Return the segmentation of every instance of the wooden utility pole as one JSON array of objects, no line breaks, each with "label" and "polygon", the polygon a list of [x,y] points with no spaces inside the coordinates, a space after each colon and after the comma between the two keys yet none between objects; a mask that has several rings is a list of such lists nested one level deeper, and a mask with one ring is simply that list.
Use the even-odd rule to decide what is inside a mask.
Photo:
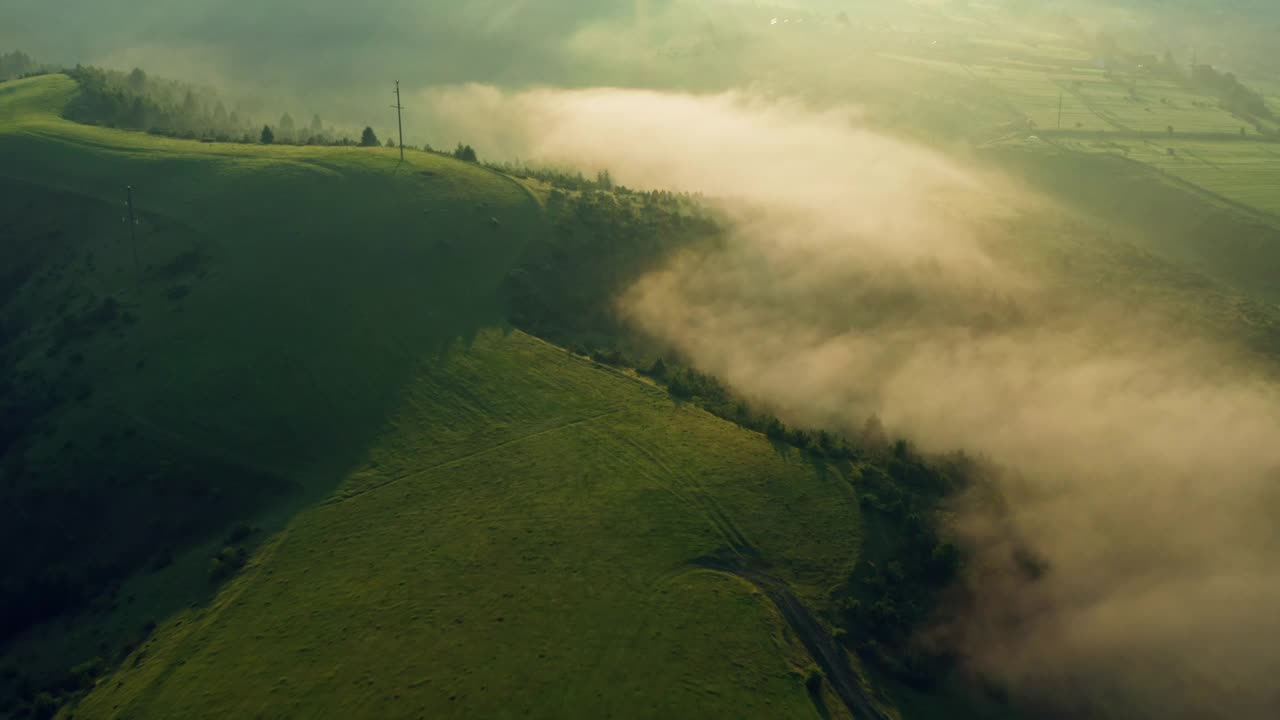
[{"label": "wooden utility pole", "polygon": [[399,139],[400,157],[402,163],[404,160],[404,150],[403,135],[402,112],[403,109],[401,101],[399,81],[397,79],[395,86],[396,105],[392,107],[397,110],[397,115],[399,131]]},{"label": "wooden utility pole", "polygon": [[129,214],[128,221],[131,233],[131,238],[132,250],[135,267],[135,274],[140,277],[140,271],[136,240],[136,221],[133,200],[132,186],[127,186],[127,205]]}]

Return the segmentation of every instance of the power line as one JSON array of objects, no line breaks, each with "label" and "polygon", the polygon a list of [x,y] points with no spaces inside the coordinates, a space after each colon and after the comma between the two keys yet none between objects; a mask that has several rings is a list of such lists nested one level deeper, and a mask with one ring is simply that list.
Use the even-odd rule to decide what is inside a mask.
[{"label": "power line", "polygon": [[395,86],[396,105],[392,107],[397,110],[397,115],[399,130],[399,137],[400,159],[402,163],[404,160],[404,151],[403,132],[402,113],[403,107],[401,103],[401,99],[399,81],[395,82]]}]

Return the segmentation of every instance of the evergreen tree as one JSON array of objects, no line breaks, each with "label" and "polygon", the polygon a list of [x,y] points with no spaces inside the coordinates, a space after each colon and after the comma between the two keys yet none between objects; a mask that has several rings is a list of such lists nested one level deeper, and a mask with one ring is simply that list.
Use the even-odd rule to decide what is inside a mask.
[{"label": "evergreen tree", "polygon": [[380,143],[376,135],[371,127],[366,127],[362,134],[360,144],[363,147],[378,147]]},{"label": "evergreen tree", "polygon": [[147,108],[142,97],[134,97],[126,122],[128,126],[137,129],[149,129]]},{"label": "evergreen tree", "polygon": [[128,77],[128,83],[131,89],[139,93],[145,91],[147,83],[147,76],[145,72],[139,68],[134,68]]},{"label": "evergreen tree", "polygon": [[290,114],[287,112],[282,115],[278,124],[279,133],[282,140],[290,141],[294,139],[295,123]]},{"label": "evergreen tree", "polygon": [[211,119],[213,127],[217,130],[223,130],[227,128],[228,124],[228,117],[223,103],[220,100],[216,105]]},{"label": "evergreen tree", "polygon": [[264,125],[260,137],[260,143],[264,145],[269,145],[274,143],[275,139],[274,133],[269,126]]},{"label": "evergreen tree", "polygon": [[192,91],[187,91],[184,98],[181,113],[181,122],[184,127],[189,128],[194,128],[200,123],[201,109],[200,102]]}]

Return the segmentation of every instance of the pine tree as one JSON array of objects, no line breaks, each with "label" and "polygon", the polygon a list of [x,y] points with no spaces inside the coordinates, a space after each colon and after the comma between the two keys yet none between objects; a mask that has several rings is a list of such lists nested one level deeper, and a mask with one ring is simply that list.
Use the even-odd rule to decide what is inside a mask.
[{"label": "pine tree", "polygon": [[193,92],[188,91],[185,95],[182,107],[182,116],[181,121],[184,127],[189,128],[193,128],[200,123],[201,109],[200,103]]},{"label": "pine tree", "polygon": [[454,157],[461,160],[474,163],[478,161],[477,152],[469,145],[463,145],[460,141],[453,154]]},{"label": "pine tree", "polygon": [[260,137],[260,143],[264,145],[269,145],[274,143],[275,139],[275,135],[269,126],[264,125]]},{"label": "pine tree", "polygon": [[134,68],[128,77],[129,86],[136,92],[140,93],[145,90],[147,83],[147,76],[145,72],[139,68]]},{"label": "pine tree", "polygon": [[211,122],[215,130],[225,130],[228,125],[228,115],[223,104],[220,100],[216,105],[212,115]]},{"label": "pine tree", "polygon": [[293,139],[295,127],[295,123],[290,114],[286,112],[282,116],[277,126],[282,140],[289,141]]}]

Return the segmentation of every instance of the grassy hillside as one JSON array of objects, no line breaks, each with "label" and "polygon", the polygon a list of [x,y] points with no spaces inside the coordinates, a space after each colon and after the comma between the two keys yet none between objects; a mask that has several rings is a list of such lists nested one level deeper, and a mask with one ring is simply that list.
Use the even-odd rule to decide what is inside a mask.
[{"label": "grassy hillside", "polygon": [[[244,496],[293,487],[322,492],[336,485],[391,409],[418,358],[501,320],[504,312],[495,288],[538,220],[536,203],[514,182],[478,168],[423,154],[401,167],[392,151],[212,146],[79,126],[56,117],[75,85],[61,75],[0,85],[0,180],[5,211],[5,253],[28,261],[11,268],[4,299],[6,406],[21,408],[24,421],[8,430],[4,483],[18,500],[17,520],[3,529],[6,548],[26,547],[10,566],[15,585],[26,586],[25,563],[52,586],[73,585],[80,576],[106,577],[158,553],[156,539],[215,527]],[[138,213],[136,266],[124,207],[125,185],[133,185]],[[64,562],[65,550],[81,554],[86,537],[97,537],[95,557]],[[52,527],[44,509],[53,506],[63,513]]]},{"label": "grassy hillside", "polygon": [[332,500],[300,516],[209,609],[180,614],[80,706],[76,717],[240,716],[459,717],[739,716],[744,717],[813,717],[814,709],[794,669],[807,662],[770,604],[743,580],[699,568],[697,559],[758,552],[765,564],[816,594],[855,558],[857,510],[847,481],[795,457],[780,456],[761,437],[672,402],[662,392],[519,334],[486,334],[469,350],[459,349],[424,368],[366,463]]},{"label": "grassy hillside", "polygon": [[[819,605],[849,573],[858,551],[859,508],[846,472],[669,398],[662,389],[518,333],[504,332],[502,282],[526,242],[545,230],[543,211],[523,187],[505,176],[434,155],[414,153],[403,166],[390,150],[204,144],[76,125],[57,116],[76,86],[61,75],[0,84],[0,241],[11,258],[0,300],[6,411],[2,492],[15,511],[3,530],[8,632],[1,683],[14,703],[0,712],[43,714],[52,706],[35,689],[89,690],[75,717],[714,715],[799,718],[847,712],[831,685],[803,669],[814,662],[771,597]],[[125,185],[134,186],[138,263],[124,205]],[[54,625],[39,620],[80,606],[85,610]],[[751,567],[752,581],[722,569]]]}]

